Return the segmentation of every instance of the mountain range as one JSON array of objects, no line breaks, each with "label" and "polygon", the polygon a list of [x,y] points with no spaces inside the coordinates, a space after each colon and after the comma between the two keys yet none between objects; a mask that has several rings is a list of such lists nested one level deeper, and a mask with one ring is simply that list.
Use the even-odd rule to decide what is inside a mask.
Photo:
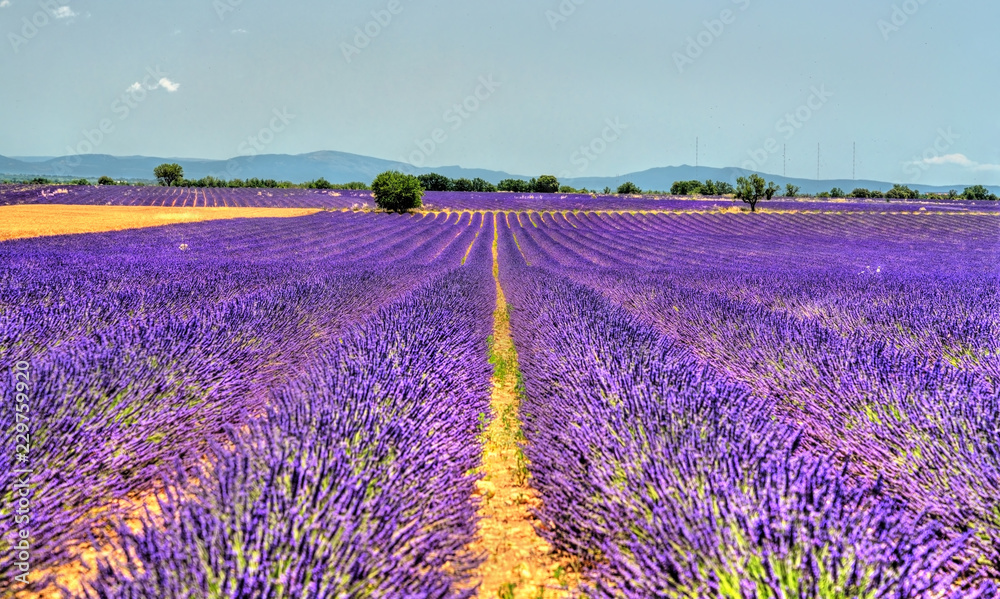
[{"label": "mountain range", "polygon": [[[495,184],[506,178],[531,178],[499,171],[451,166],[416,168],[406,163],[335,151],[322,151],[296,155],[269,154],[237,157],[227,160],[219,160],[130,156],[118,157],[100,154],[92,154],[57,157],[0,157],[0,173],[9,176],[24,176],[88,178],[93,179],[106,175],[116,179],[153,180],[153,168],[165,162],[181,164],[187,178],[195,180],[209,175],[224,179],[252,178],[299,182],[311,181],[322,177],[334,183],[345,183],[353,181],[371,182],[377,174],[389,170],[398,170],[415,174],[434,172],[453,178],[482,178]],[[600,190],[606,187],[614,189],[622,182],[630,181],[647,190],[669,190],[674,181],[711,179],[735,184],[737,178],[753,172],[738,168],[697,167],[682,165],[655,168],[614,177],[585,177],[565,179],[560,182],[573,187]],[[790,183],[801,188],[802,193],[812,194],[838,187],[848,192],[857,187],[886,191],[894,185],[883,181],[838,179],[824,180],[800,179],[759,173],[782,187]],[[908,186],[926,193],[943,193],[953,189],[961,192],[968,184],[937,186],[909,182]],[[1000,186],[987,186],[991,192],[1000,194]]]}]

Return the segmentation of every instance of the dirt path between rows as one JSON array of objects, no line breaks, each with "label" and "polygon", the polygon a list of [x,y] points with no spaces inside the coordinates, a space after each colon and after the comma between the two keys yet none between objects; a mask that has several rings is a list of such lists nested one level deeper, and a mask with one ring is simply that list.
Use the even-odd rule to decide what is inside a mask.
[{"label": "dirt path between rows", "polygon": [[511,337],[507,304],[499,279],[496,217],[494,216],[493,269],[497,292],[497,308],[494,314],[494,331],[490,346],[490,360],[494,367],[491,420],[483,435],[482,480],[477,483],[477,493],[481,500],[478,540],[470,546],[474,552],[487,554],[486,560],[476,573],[476,580],[481,582],[478,597],[504,599],[569,597],[579,581],[579,568],[570,557],[556,554],[552,546],[535,532],[539,523],[530,510],[539,506],[541,502],[537,492],[530,487],[530,476],[522,448],[524,440],[519,416],[520,396],[517,354]]}]

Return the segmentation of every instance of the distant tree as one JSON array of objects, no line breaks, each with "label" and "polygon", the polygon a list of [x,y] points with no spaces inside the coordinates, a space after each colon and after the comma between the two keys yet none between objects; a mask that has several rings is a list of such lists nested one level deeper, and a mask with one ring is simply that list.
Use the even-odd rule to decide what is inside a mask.
[{"label": "distant tree", "polygon": [[838,187],[833,187],[830,192],[830,197],[835,198],[843,198],[848,197],[842,189]]},{"label": "distant tree", "polygon": [[81,178],[72,181],[68,184],[73,185],[83,186],[90,185],[90,183],[87,179]]},{"label": "distant tree", "polygon": [[959,194],[958,194],[957,190],[952,189],[948,192],[947,196],[949,200],[954,200],[959,198]]},{"label": "distant tree", "polygon": [[424,191],[417,177],[404,174],[398,171],[386,171],[377,176],[371,185],[375,198],[375,202],[378,207],[384,210],[400,213],[404,213],[421,206]]},{"label": "distant tree", "polygon": [[866,198],[870,197],[871,192],[864,188],[856,188],[851,192],[849,197],[854,198]]},{"label": "distant tree", "polygon": [[888,199],[915,199],[919,198],[919,192],[906,186],[897,184],[889,191],[884,195]]},{"label": "distant tree", "polygon": [[748,177],[741,177],[737,179],[736,194],[737,198],[750,205],[751,212],[755,212],[755,207],[758,201],[762,199],[771,200],[779,189],[773,182],[767,182],[757,174],[753,174]]},{"label": "distant tree", "polygon": [[730,183],[722,181],[714,181],[715,195],[723,196],[733,194],[735,193],[735,188]]},{"label": "distant tree", "polygon": [[477,192],[488,192],[486,193],[496,192],[497,190],[496,186],[481,178],[477,177],[471,181],[472,187],[472,191]]},{"label": "distant tree", "polygon": [[880,190],[868,190],[868,197],[873,199],[882,198],[884,197],[884,193]]},{"label": "distant tree", "polygon": [[30,184],[47,185],[53,183],[49,179],[42,177],[36,177],[29,181]]},{"label": "distant tree", "polygon": [[619,186],[617,189],[617,194],[622,195],[638,195],[642,193],[642,190],[636,185],[630,181],[627,181]]},{"label": "distant tree", "polygon": [[320,178],[313,181],[308,184],[309,189],[316,189],[327,190],[335,188],[331,183],[321,176]]},{"label": "distant tree", "polygon": [[611,193],[611,188],[606,186],[603,190],[602,193],[604,195],[610,195]]},{"label": "distant tree", "polygon": [[831,198],[830,192],[824,191],[825,192],[820,192],[816,194],[817,199],[818,198],[825,199]]},{"label": "distant tree", "polygon": [[370,186],[366,183],[360,182],[354,181],[356,182],[350,182],[336,187],[347,190],[369,190]]},{"label": "distant tree", "polygon": [[450,191],[452,190],[452,180],[446,176],[435,173],[431,173],[427,174],[419,175],[418,178],[425,190],[437,192]]},{"label": "distant tree", "polygon": [[533,180],[534,182],[532,191],[536,193],[558,193],[560,185],[557,178],[552,175],[542,175],[537,180]]},{"label": "distant tree", "polygon": [[785,191],[785,196],[791,198],[795,198],[799,196],[800,192],[800,187],[792,184],[786,184]]},{"label": "distant tree", "polygon": [[167,163],[157,166],[154,170],[154,174],[160,185],[167,186],[177,186],[184,178],[183,169],[180,165],[173,163]]},{"label": "distant tree", "polygon": [[990,199],[991,194],[985,186],[981,185],[977,185],[966,188],[961,197],[968,200],[986,200]]},{"label": "distant tree", "polygon": [[559,193],[566,194],[571,194],[582,193],[582,192],[568,185],[561,185],[559,189]]},{"label": "distant tree", "polygon": [[101,176],[98,180],[98,185],[115,185],[115,181],[111,178],[107,176]]},{"label": "distant tree", "polygon": [[680,181],[674,182],[671,188],[671,195],[696,195],[702,193],[702,182],[695,180],[689,181]]},{"label": "distant tree", "polygon": [[466,178],[460,178],[452,180],[452,191],[461,192],[469,192],[473,191],[473,186],[472,181]]},{"label": "distant tree", "polygon": [[499,182],[497,187],[499,191],[522,193],[528,193],[532,191],[529,182],[519,179],[506,179]]}]

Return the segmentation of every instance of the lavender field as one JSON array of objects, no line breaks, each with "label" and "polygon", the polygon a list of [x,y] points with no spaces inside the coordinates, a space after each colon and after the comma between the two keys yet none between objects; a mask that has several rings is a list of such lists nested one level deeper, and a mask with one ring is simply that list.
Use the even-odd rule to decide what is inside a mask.
[{"label": "lavender field", "polygon": [[[0,242],[0,363],[30,365],[32,581],[21,596],[109,597],[476,597],[486,555],[472,549],[480,522],[482,440],[499,366],[493,354],[496,313],[508,314],[516,361],[525,482],[541,500],[533,511],[536,533],[579,570],[580,581],[531,596],[785,598],[992,598],[1000,593],[1000,213],[986,202],[770,202],[771,213],[740,213],[730,199],[705,199],[427,193],[424,212],[402,215],[345,210],[372,203],[368,192],[9,186],[0,188],[0,205],[34,203],[94,205],[312,207],[339,210],[289,219],[247,219]],[[13,518],[0,518],[0,572],[5,582],[17,574]],[[12,452],[0,453],[0,495],[12,506],[19,480]],[[13,447],[23,420],[7,407],[0,411],[4,447]],[[0,382],[3,398],[20,392],[9,375]]]}]

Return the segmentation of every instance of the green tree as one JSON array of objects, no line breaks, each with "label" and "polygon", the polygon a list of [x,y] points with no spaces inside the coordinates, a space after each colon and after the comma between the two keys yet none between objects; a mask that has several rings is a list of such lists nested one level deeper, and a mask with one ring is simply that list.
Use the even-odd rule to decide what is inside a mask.
[{"label": "green tree", "polygon": [[98,180],[98,185],[115,185],[115,181],[111,178],[107,176],[101,176]]},{"label": "green tree", "polygon": [[496,186],[481,178],[477,177],[471,181],[472,187],[472,191],[477,192],[488,192],[486,193],[496,192],[497,190]]},{"label": "green tree", "polygon": [[609,195],[611,194],[611,190],[610,187],[607,186],[603,189],[602,194],[605,195]]},{"label": "green tree", "polygon": [[702,182],[695,180],[689,181],[680,181],[674,182],[671,188],[671,195],[696,195],[702,193]]},{"label": "green tree", "polygon": [[741,177],[737,179],[736,194],[737,198],[750,205],[751,212],[755,212],[755,207],[758,201],[762,199],[771,200],[779,189],[777,185],[772,182],[767,182],[757,174],[753,174],[748,177]]},{"label": "green tree", "polygon": [[796,186],[792,184],[786,184],[785,191],[785,196],[791,198],[795,198],[799,196],[801,190],[799,186]]},{"label": "green tree", "polygon": [[838,187],[833,187],[830,192],[830,197],[835,198],[843,198],[847,197],[845,193],[842,189]]},{"label": "green tree", "polygon": [[622,195],[638,195],[642,193],[642,190],[636,185],[630,181],[627,181],[619,186],[617,189],[617,194]]},{"label": "green tree", "polygon": [[458,192],[469,192],[473,191],[473,186],[472,181],[466,178],[459,178],[453,180],[451,190]]},{"label": "green tree", "polygon": [[735,193],[735,188],[730,183],[722,181],[715,181],[714,184],[715,191],[715,195],[723,196]]},{"label": "green tree", "polygon": [[166,163],[155,167],[154,174],[160,185],[167,186],[175,186],[182,182],[184,178],[183,168],[179,165],[175,163]]},{"label": "green tree", "polygon": [[915,199],[919,198],[919,192],[904,185],[897,184],[889,191],[885,194],[885,198],[890,199]]},{"label": "green tree", "polygon": [[87,179],[82,178],[78,179],[77,179],[70,182],[70,185],[76,185],[83,186],[90,185],[90,183]]},{"label": "green tree", "polygon": [[985,186],[981,185],[977,185],[966,188],[962,194],[962,198],[970,200],[986,200],[990,199],[991,194]]},{"label": "green tree", "polygon": [[536,193],[557,193],[560,186],[557,177],[550,175],[542,175],[537,180],[533,180],[534,183],[532,191]]},{"label": "green tree", "polygon": [[327,190],[332,189],[335,187],[326,179],[322,177],[318,179],[309,183],[308,186],[311,189],[318,189]]},{"label": "green tree", "polygon": [[431,173],[420,175],[418,177],[424,189],[428,191],[440,192],[452,190],[452,180],[446,176],[436,173]]},{"label": "green tree", "polygon": [[400,213],[404,213],[415,208],[421,207],[424,190],[417,177],[404,174],[398,171],[386,171],[377,176],[371,185],[375,198],[376,205],[383,210]]},{"label": "green tree", "polygon": [[499,191],[523,193],[528,193],[532,191],[529,182],[519,179],[506,179],[499,182],[497,187]]},{"label": "green tree", "polygon": [[871,193],[870,191],[864,188],[855,188],[851,193],[849,197],[854,198],[866,198],[870,197]]}]

